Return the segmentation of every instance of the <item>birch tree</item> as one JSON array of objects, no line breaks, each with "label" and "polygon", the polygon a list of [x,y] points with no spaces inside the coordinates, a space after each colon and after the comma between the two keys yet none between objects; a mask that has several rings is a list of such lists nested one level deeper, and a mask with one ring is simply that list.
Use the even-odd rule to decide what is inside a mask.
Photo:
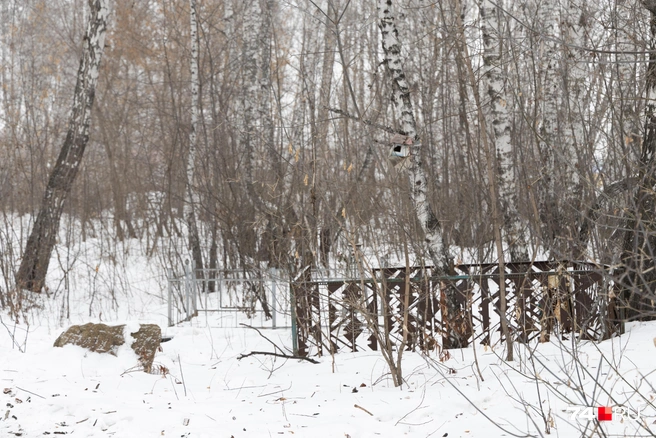
[{"label": "birch tree", "polygon": [[483,56],[484,64],[484,71],[482,89],[489,102],[489,109],[486,115],[487,121],[486,125],[491,127],[497,167],[498,196],[503,214],[503,223],[504,239],[510,249],[511,261],[529,261],[527,244],[528,240],[526,233],[527,224],[523,223],[517,208],[518,198],[517,176],[514,163],[515,151],[512,144],[511,127],[510,101],[507,97],[505,88],[506,84],[502,57],[503,51],[500,16],[500,4],[490,0],[483,0],[479,3],[484,50]]},{"label": "birch tree", "polygon": [[[240,123],[239,142],[243,159],[243,166],[239,178],[243,186],[247,201],[248,221],[245,225],[250,228],[252,239],[248,244],[251,248],[250,254],[254,259],[250,261],[267,259],[271,252],[277,252],[275,246],[269,245],[268,237],[265,228],[281,228],[280,224],[272,224],[283,215],[276,215],[276,207],[269,202],[267,196],[267,183],[274,187],[280,182],[275,179],[281,175],[282,169],[279,154],[274,148],[273,142],[274,132],[271,119],[270,90],[271,86],[270,73],[271,10],[273,6],[269,0],[251,0],[244,3],[241,56],[241,84],[240,113],[237,117]],[[273,172],[266,172],[264,154],[268,156]],[[279,231],[275,230],[270,237]]]},{"label": "birch tree", "polygon": [[399,118],[402,134],[408,137],[410,145],[408,176],[411,187],[411,195],[416,216],[421,225],[430,254],[439,272],[445,274],[448,269],[448,261],[441,233],[441,227],[430,206],[427,195],[428,185],[422,162],[421,149],[421,141],[417,131],[417,126],[410,94],[410,87],[404,72],[401,56],[401,44],[395,22],[392,0],[379,0],[378,10],[385,64],[392,81],[392,103]]},{"label": "birch tree", "polygon": [[[499,276],[499,311],[501,331],[506,340],[507,350],[506,360],[512,361],[514,357],[513,336],[510,331],[510,323],[507,317],[507,301],[505,269],[506,265],[503,245],[504,237],[509,237],[504,231],[505,225],[502,217],[501,208],[504,204],[499,195],[500,176],[501,170],[495,170],[495,163],[499,165],[495,158],[498,135],[494,134],[495,144],[488,141],[487,130],[488,121],[483,111],[481,102],[479,85],[476,80],[467,45],[463,43],[466,37],[464,24],[460,13],[462,6],[459,0],[454,0],[454,16],[460,37],[456,57],[457,62],[462,65],[463,76],[467,77],[473,92],[476,107],[477,121],[482,133],[480,142],[485,155],[485,159],[488,178],[488,189],[490,201],[490,212],[496,251]],[[487,88],[488,94],[497,87],[484,80],[484,84]],[[490,112],[492,117],[497,116],[496,109],[493,105]],[[492,101],[499,97],[497,92],[490,95]],[[486,57],[489,53],[484,52],[484,62],[488,64]],[[490,77],[495,78],[496,72]],[[494,122],[499,120],[492,120],[494,130]],[[498,54],[493,53],[493,57]],[[511,144],[508,140],[507,145]]]},{"label": "birch tree", "polygon": [[197,196],[194,184],[196,152],[197,146],[197,137],[199,113],[199,75],[198,54],[199,50],[198,37],[198,30],[197,9],[196,0],[190,0],[190,28],[191,50],[190,70],[191,76],[191,122],[189,134],[189,149],[187,158],[186,175],[186,183],[184,213],[188,228],[189,245],[191,250],[196,269],[203,269],[203,262],[198,228],[196,220],[195,205]]},{"label": "birch tree", "polygon": [[559,130],[558,111],[560,103],[560,76],[558,71],[560,59],[557,41],[559,36],[558,27],[558,2],[554,0],[547,0],[540,3],[538,7],[537,17],[541,25],[541,43],[542,51],[541,55],[542,71],[543,71],[541,93],[541,121],[539,129],[539,143],[540,155],[543,164],[540,185],[542,185],[540,206],[546,232],[545,239],[547,244],[553,247],[558,231],[558,204],[555,191],[557,174],[555,150],[559,137]]},{"label": "birch tree", "polygon": [[[392,82],[392,93],[391,100],[400,122],[402,134],[406,136],[410,152],[407,169],[411,196],[414,211],[423,231],[426,245],[438,275],[448,274],[450,262],[442,234],[442,227],[432,210],[428,198],[428,182],[422,161],[421,148],[421,140],[418,133],[410,92],[410,87],[406,78],[401,57],[401,44],[395,22],[392,0],[379,0],[378,8],[382,47],[384,54],[384,62]],[[444,292],[446,304],[442,318],[446,321],[448,341],[446,347],[455,347],[464,345],[466,341],[452,322],[460,315],[461,310],[456,299],[456,291],[448,287]]]},{"label": "birch tree", "polygon": [[81,165],[81,161],[88,142],[91,114],[99,72],[100,61],[102,57],[109,13],[109,0],[89,0],[90,10],[88,23],[83,42],[83,49],[79,67],[67,134],[58,158],[49,179],[37,218],[27,242],[22,261],[16,277],[16,287],[39,293],[45,285],[45,279],[49,264],[52,250],[56,242],[59,224],[65,201],[72,188],[73,183]]},{"label": "birch tree", "polygon": [[[316,148],[321,148],[328,149],[327,140],[329,129],[329,121],[328,108],[330,101],[333,78],[335,59],[336,36],[339,31],[338,24],[338,7],[333,0],[328,0],[328,5],[327,9],[322,51],[323,51],[323,57],[321,67],[321,73],[318,108],[317,113],[317,123],[316,132],[312,137]],[[321,262],[324,267],[329,267],[329,256],[333,242],[332,218],[326,218],[321,234],[321,241],[320,246]],[[317,183],[313,178],[313,184]]]},{"label": "birch tree", "polygon": [[[586,101],[587,53],[584,49],[587,29],[587,17],[584,10],[585,3],[578,0],[569,0],[565,24],[565,37],[568,44],[565,46],[566,74],[567,84],[566,91],[567,95],[568,123],[565,129],[561,161],[567,171],[564,176],[566,180],[563,203],[566,223],[569,228],[565,233],[570,236],[577,236],[581,225],[581,216],[580,212],[583,201],[582,175],[586,172],[578,163],[582,164],[588,162],[578,159],[586,155],[585,146],[586,138],[583,120],[586,112],[584,105]],[[582,242],[577,238],[571,240],[572,244],[567,253],[567,257],[574,259],[584,258],[585,248],[579,246]]]},{"label": "birch tree", "polygon": [[248,196],[255,205],[261,205],[261,199],[255,190],[254,179],[254,169],[255,153],[259,130],[257,124],[258,106],[260,90],[260,83],[258,75],[258,65],[261,52],[259,47],[262,15],[259,0],[250,0],[244,11],[243,23],[243,78],[244,82],[241,101],[243,114],[240,142],[244,150],[244,182]]}]

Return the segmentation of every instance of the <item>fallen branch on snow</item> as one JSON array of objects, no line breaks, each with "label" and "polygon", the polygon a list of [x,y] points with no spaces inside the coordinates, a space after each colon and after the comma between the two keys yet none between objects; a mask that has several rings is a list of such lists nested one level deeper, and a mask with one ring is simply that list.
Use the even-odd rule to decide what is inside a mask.
[{"label": "fallen branch on snow", "polygon": [[373,416],[373,414],[369,411],[361,406],[357,405],[359,404],[354,404],[354,407],[359,409],[365,412],[371,416]]},{"label": "fallen branch on snow", "polygon": [[287,359],[298,359],[307,361],[314,364],[318,364],[319,362],[313,359],[296,355],[290,354],[285,353],[279,346],[264,335],[258,328],[242,323],[240,325],[247,328],[254,330],[263,338],[273,346],[275,352],[271,352],[253,351],[247,354],[242,354],[236,359],[240,360],[246,357],[254,355],[266,355],[284,358]]},{"label": "fallen branch on snow", "polygon": [[237,359],[240,360],[247,357],[255,355],[265,355],[279,357],[287,359],[298,359],[307,361],[314,364],[320,364],[317,360],[311,358],[294,355],[290,355],[282,353],[269,352],[259,351],[252,351],[252,352],[238,356]]}]

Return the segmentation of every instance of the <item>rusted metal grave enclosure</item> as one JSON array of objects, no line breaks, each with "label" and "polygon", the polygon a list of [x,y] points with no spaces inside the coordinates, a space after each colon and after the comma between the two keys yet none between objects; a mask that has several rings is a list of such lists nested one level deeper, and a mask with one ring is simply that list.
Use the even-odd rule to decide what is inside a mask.
[{"label": "rusted metal grave enclosure", "polygon": [[[427,351],[468,346],[472,341],[493,346],[503,340],[500,328],[499,303],[499,268],[497,264],[457,265],[454,275],[436,278],[429,267],[404,267],[375,269],[373,278],[359,279],[298,279],[290,284],[298,336],[296,350],[299,355],[325,354],[347,351],[377,350],[379,346],[374,330],[387,331],[393,346],[402,344],[406,296],[406,272],[408,276],[408,336],[406,349]],[[602,340],[623,331],[623,325],[618,317],[613,284],[599,267],[586,263],[569,262],[507,263],[504,272],[507,301],[507,318],[513,338],[519,342],[546,341],[554,334],[565,337],[572,336],[587,340]],[[445,291],[451,291],[460,311],[451,316],[446,312]],[[455,344],[445,333],[455,331],[464,343]]]}]

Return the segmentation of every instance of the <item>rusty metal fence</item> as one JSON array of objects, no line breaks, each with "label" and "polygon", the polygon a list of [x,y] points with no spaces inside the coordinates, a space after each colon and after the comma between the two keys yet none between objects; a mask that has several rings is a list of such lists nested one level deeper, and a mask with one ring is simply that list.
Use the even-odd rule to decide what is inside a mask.
[{"label": "rusty metal fence", "polygon": [[[473,342],[492,345],[504,340],[500,328],[499,300],[500,272],[497,264],[458,265],[453,275],[436,278],[429,267],[404,267],[377,269],[366,279],[334,279],[314,280],[308,275],[300,277],[290,284],[297,331],[296,351],[301,355],[322,354],[344,351],[377,350],[381,331],[396,346],[402,345],[404,324],[408,324],[405,349],[427,351],[445,348],[463,347]],[[504,275],[507,302],[506,315],[511,335],[519,342],[546,341],[553,335],[590,340],[602,340],[624,331],[615,301],[615,286],[603,268],[588,263],[570,262],[536,262],[532,263],[510,263],[505,266]],[[459,310],[452,315],[447,312],[446,298]],[[460,341],[456,344],[448,333],[456,332]]]}]

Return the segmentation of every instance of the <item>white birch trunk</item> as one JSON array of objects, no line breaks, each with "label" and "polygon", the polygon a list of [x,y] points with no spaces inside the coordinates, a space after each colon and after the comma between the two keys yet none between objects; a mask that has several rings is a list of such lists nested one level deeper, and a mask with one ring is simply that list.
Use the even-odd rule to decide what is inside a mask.
[{"label": "white birch trunk", "polygon": [[199,71],[198,55],[199,57],[197,6],[196,0],[189,0],[190,8],[190,28],[191,50],[190,70],[191,82],[191,122],[189,134],[189,147],[187,159],[186,174],[186,185],[184,209],[184,216],[187,221],[189,244],[195,264],[196,269],[203,269],[202,255],[200,247],[200,240],[195,211],[195,205],[197,198],[194,182],[197,144],[197,135],[199,115]]},{"label": "white birch trunk", "polygon": [[411,188],[411,196],[415,212],[424,233],[429,252],[439,273],[446,274],[448,267],[448,263],[440,226],[430,207],[427,194],[427,180],[425,171],[422,164],[420,139],[418,135],[412,102],[410,96],[410,89],[404,73],[401,57],[401,44],[399,40],[392,5],[392,0],[379,0],[378,8],[383,50],[385,55],[385,63],[392,80],[392,102],[400,120],[402,132],[413,141],[409,158],[408,175]]},{"label": "white birch trunk", "polygon": [[501,44],[501,27],[499,19],[499,3],[489,0],[482,0],[480,4],[481,26],[483,35],[484,51],[484,72],[482,88],[488,103],[489,110],[486,115],[487,120],[486,125],[492,128],[492,138],[496,154],[497,170],[498,193],[503,219],[503,228],[504,240],[508,246],[512,261],[528,261],[528,238],[526,234],[527,226],[523,222],[517,209],[518,195],[517,177],[515,172],[514,157],[515,152],[511,140],[511,122],[509,108],[509,101],[506,96],[505,85],[506,79],[501,60],[503,50]]},{"label": "white birch trunk", "polygon": [[[483,110],[480,97],[480,90],[477,84],[468,49],[465,44],[461,44],[460,55],[456,58],[463,58],[468,61],[461,61],[465,67],[470,84],[475,92],[476,110],[478,123],[482,130],[481,144],[485,153],[488,178],[488,186],[491,206],[490,210],[497,257],[499,276],[499,310],[501,331],[506,340],[507,350],[506,360],[512,361],[514,356],[513,337],[507,315],[508,304],[507,306],[505,267],[506,265],[503,245],[504,239],[504,225],[500,208],[503,204],[498,195],[500,172],[495,167],[497,150],[493,149],[487,135],[488,118],[500,115],[495,107],[491,106],[491,114],[486,117]],[[501,74],[500,69],[483,79],[490,95],[491,103],[500,98],[499,90],[503,88],[503,75],[499,80],[501,87],[495,87],[494,81],[489,80],[498,78]],[[500,58],[499,46],[495,50],[489,33],[490,29],[484,29],[484,43],[487,50],[484,54],[485,65],[490,66],[495,64],[488,59],[489,54],[493,60]],[[456,19],[458,24],[460,40],[465,42],[465,28],[461,14],[457,14]],[[494,141],[504,137],[505,130],[498,130],[494,132]],[[481,12],[483,18],[490,18],[489,3]],[[501,145],[508,151],[510,150],[510,138],[508,135],[507,141],[500,141]],[[462,10],[459,0],[455,0],[456,10]],[[504,116],[501,116],[501,120],[492,120],[493,125],[497,122],[503,123]],[[498,20],[493,19],[493,24],[498,28]],[[490,73],[487,69],[484,73]]]},{"label": "white birch trunk", "polygon": [[[447,249],[443,240],[441,225],[433,213],[428,200],[427,191],[428,187],[426,173],[422,163],[420,139],[418,135],[415,117],[410,95],[410,89],[405,75],[401,58],[401,48],[392,7],[392,0],[379,0],[378,7],[381,38],[387,70],[392,80],[392,103],[400,120],[402,132],[413,142],[410,149],[408,172],[412,202],[416,216],[420,223],[425,236],[425,241],[435,267],[435,275],[445,275],[449,273],[449,262]],[[467,346],[467,334],[462,331],[460,321],[464,311],[458,300],[458,291],[447,285],[443,290],[444,305],[442,309],[442,317],[446,330],[445,348],[460,347]]]},{"label": "white birch trunk", "polygon": [[190,65],[191,87],[191,122],[189,134],[189,146],[186,169],[187,185],[187,198],[185,204],[185,216],[193,213],[194,196],[193,191],[195,168],[195,161],[197,145],[198,114],[199,110],[199,95],[198,34],[197,11],[196,0],[190,0],[190,22],[191,56]]},{"label": "white birch trunk", "polygon": [[579,172],[572,168],[574,164],[578,162],[578,150],[583,147],[585,139],[585,131],[583,123],[584,111],[581,105],[585,97],[585,88],[588,72],[586,60],[589,54],[584,50],[586,39],[586,19],[582,8],[586,6],[584,1],[576,0],[569,0],[566,26],[566,39],[568,43],[566,50],[569,87],[568,88],[568,108],[570,116],[570,125],[564,136],[565,142],[564,161],[568,163],[572,172],[569,186],[580,196],[581,177]]},{"label": "white birch trunk", "polygon": [[[569,0],[567,18],[565,23],[566,29],[566,39],[568,43],[565,47],[567,75],[567,98],[569,121],[567,128],[563,136],[563,147],[561,161],[568,170],[563,176],[566,183],[563,200],[563,210],[570,229],[565,232],[569,235],[577,236],[582,224],[581,208],[583,201],[582,179],[581,174],[586,164],[585,160],[581,162],[585,149],[585,128],[583,122],[585,115],[584,105],[588,72],[586,60],[589,54],[581,48],[586,47],[586,19],[583,8],[587,6],[583,0]],[[573,259],[585,258],[586,244],[577,239],[570,240],[574,246],[568,249],[568,258]]]},{"label": "white birch trunk", "polygon": [[241,145],[244,149],[245,155],[245,169],[244,182],[246,190],[253,203],[261,206],[261,200],[255,190],[254,184],[253,165],[255,158],[255,148],[258,130],[256,126],[260,89],[260,83],[258,77],[258,59],[261,53],[259,49],[259,41],[262,13],[259,0],[251,0],[245,8],[243,20],[243,36],[244,40],[242,49],[243,61],[243,75],[244,85],[242,99],[242,127],[240,135]]}]

